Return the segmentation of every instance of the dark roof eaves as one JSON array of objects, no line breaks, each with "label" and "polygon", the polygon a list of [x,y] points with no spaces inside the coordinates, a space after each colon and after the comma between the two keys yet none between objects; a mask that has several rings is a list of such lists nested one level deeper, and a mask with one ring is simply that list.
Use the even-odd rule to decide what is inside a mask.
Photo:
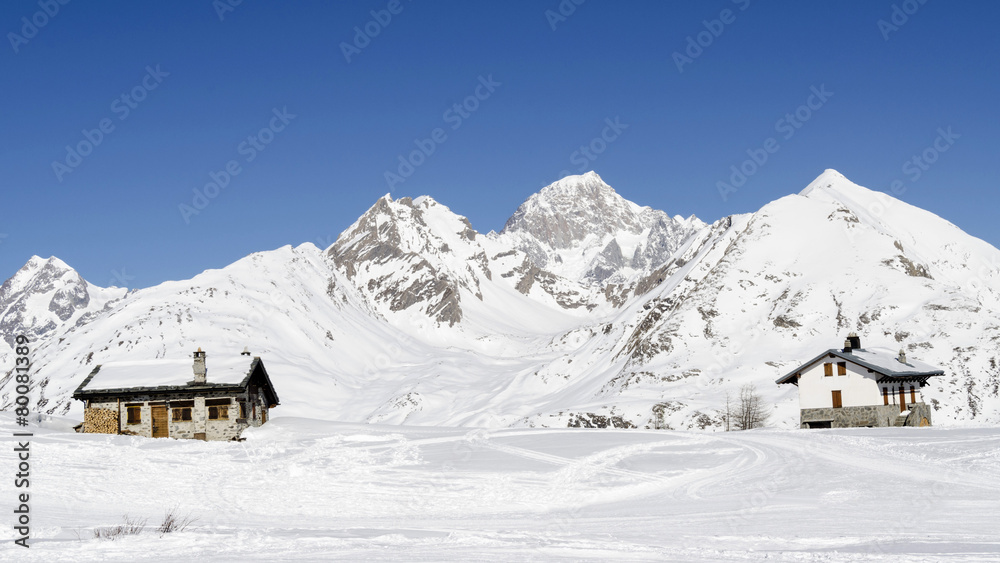
[{"label": "dark roof eaves", "polygon": [[896,378],[919,377],[927,377],[944,375],[944,371],[939,369],[931,371],[910,371],[904,372],[889,370],[866,361],[852,354],[846,353],[839,349],[829,349],[797,367],[796,369],[776,380],[776,384],[791,383],[790,378],[822,358],[827,355],[833,355],[838,357],[855,363],[884,376]]},{"label": "dark roof eaves", "polygon": [[240,384],[207,383],[195,386],[191,385],[179,385],[165,386],[120,388],[79,390],[73,394],[73,398],[107,395],[119,395],[126,394],[130,395],[147,394],[174,393],[187,393],[196,394],[197,392],[227,390],[241,390],[246,388]]}]

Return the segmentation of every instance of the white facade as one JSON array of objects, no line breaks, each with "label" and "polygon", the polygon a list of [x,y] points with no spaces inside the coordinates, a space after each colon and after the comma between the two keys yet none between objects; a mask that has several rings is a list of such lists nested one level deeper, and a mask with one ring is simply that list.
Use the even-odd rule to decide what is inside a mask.
[{"label": "white facade", "polygon": [[[877,381],[882,375],[865,367],[846,360],[838,356],[831,357],[827,356],[818,360],[802,371],[798,380],[800,409],[833,408],[835,391],[840,391],[841,407],[877,406],[886,404],[898,405],[900,401],[899,388],[903,388],[905,405],[922,401],[919,384],[915,382],[894,382],[879,384]],[[825,364],[831,364],[829,377]],[[841,376],[841,371],[847,372]]]}]

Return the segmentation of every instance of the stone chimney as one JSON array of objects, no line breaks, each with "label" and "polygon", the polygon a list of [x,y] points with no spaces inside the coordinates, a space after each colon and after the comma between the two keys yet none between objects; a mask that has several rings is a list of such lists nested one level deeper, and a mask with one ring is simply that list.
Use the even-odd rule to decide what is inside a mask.
[{"label": "stone chimney", "polygon": [[899,354],[897,359],[900,363],[907,364],[907,360],[906,356],[905,351],[906,350],[900,349]]},{"label": "stone chimney", "polygon": [[860,337],[855,333],[851,332],[848,337],[849,342],[850,341],[852,349],[862,349]]},{"label": "stone chimney", "polygon": [[250,356],[251,354],[248,348],[248,346],[245,346],[243,351],[241,352],[241,356]]},{"label": "stone chimney", "polygon": [[193,368],[194,376],[193,384],[205,384],[206,382],[207,369],[206,364],[206,353],[199,347],[197,351],[194,354]]}]

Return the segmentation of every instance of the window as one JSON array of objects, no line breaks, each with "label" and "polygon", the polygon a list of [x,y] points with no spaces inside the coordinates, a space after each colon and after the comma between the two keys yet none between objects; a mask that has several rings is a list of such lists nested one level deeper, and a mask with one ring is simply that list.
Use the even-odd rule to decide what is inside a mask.
[{"label": "window", "polygon": [[126,405],[127,413],[127,424],[137,424],[141,423],[141,405]]},{"label": "window", "polygon": [[845,362],[838,362],[837,364],[838,370],[838,374],[839,376],[843,376],[847,375],[847,363]]},{"label": "window", "polygon": [[889,397],[888,390],[887,386],[882,388],[882,393],[884,404],[885,405],[889,405]]},{"label": "window", "polygon": [[832,367],[834,366],[830,363],[825,363],[824,366],[824,375],[828,377],[832,376],[833,374]]},{"label": "window", "polygon": [[240,401],[239,404],[239,418],[243,419],[247,418],[247,406],[245,401]]},{"label": "window", "polygon": [[210,399],[205,401],[205,403],[208,408],[208,420],[224,420],[229,419],[228,409],[231,404],[231,399]]},{"label": "window", "polygon": [[169,405],[172,413],[172,418],[173,422],[192,421],[192,409],[194,405],[194,401],[171,401]]},{"label": "window", "polygon": [[832,393],[832,400],[833,408],[842,408],[842,399],[840,390],[833,390]]}]

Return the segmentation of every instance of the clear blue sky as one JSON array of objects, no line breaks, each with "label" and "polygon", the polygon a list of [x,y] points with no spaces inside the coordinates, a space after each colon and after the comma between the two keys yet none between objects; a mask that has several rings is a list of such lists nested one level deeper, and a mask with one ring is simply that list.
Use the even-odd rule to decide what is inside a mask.
[{"label": "clear blue sky", "polygon": [[[594,169],[624,196],[641,204],[709,221],[752,210],[801,188],[828,167],[863,185],[885,191],[898,179],[908,188],[901,199],[935,212],[996,246],[999,242],[997,180],[1000,83],[1000,4],[995,2],[829,1],[584,2],[562,21],[559,0],[531,2],[432,2],[403,0],[386,26],[374,21],[370,11],[386,10],[391,2],[272,2],[245,0],[221,18],[211,0],[168,2],[69,2],[50,18],[36,0],[0,2],[0,63],[0,175],[3,203],[0,219],[0,280],[12,275],[32,254],[61,257],[94,284],[144,287],[226,265],[252,252],[310,241],[325,247],[386,191],[397,197],[427,194],[467,217],[478,231],[497,230],[524,199],[568,170]],[[771,137],[777,148],[738,191],[722,199],[716,186]],[[196,215],[183,216],[180,204],[196,207],[195,194],[232,160],[240,172]],[[434,149],[404,181],[389,188],[385,175],[439,127],[438,139],[423,144]],[[903,165],[933,146],[941,127],[960,136],[937,146],[948,148],[916,179]],[[67,145],[88,150],[87,130],[101,129],[110,130],[80,161],[67,154]],[[346,60],[342,44],[355,42],[355,26],[378,33]],[[698,36],[706,46],[679,69],[673,53],[683,53]],[[595,141],[615,119],[627,126],[611,142]],[[778,121],[812,101],[797,129]],[[603,150],[592,159],[576,152],[585,144]],[[822,102],[810,94],[824,86],[833,95]],[[274,125],[256,144],[240,144]],[[287,107],[286,123],[273,118]],[[474,109],[454,112],[456,102]]]}]

